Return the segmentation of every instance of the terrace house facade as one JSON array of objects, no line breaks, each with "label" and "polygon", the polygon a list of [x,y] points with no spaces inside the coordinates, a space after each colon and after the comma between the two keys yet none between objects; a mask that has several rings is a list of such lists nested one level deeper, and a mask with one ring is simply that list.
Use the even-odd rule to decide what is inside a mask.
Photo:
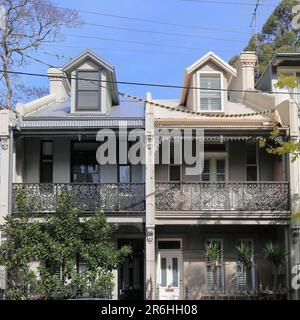
[{"label": "terrace house facade", "polygon": [[[220,295],[238,295],[246,290],[246,273],[240,262],[235,248],[241,242],[248,242],[253,248],[251,275],[251,291],[272,287],[272,265],[265,260],[263,248],[268,241],[276,241],[289,250],[290,242],[289,228],[291,211],[290,159],[286,156],[276,158],[257,146],[260,137],[267,137],[274,126],[278,126],[282,136],[291,135],[291,120],[296,114],[292,106],[277,102],[273,94],[260,92],[254,88],[254,71],[256,56],[251,52],[242,52],[234,69],[214,53],[209,52],[185,70],[181,95],[177,100],[156,100],[148,93],[144,103],[120,101],[114,67],[91,51],[87,50],[62,68],[49,68],[50,94],[27,104],[17,104],[16,112],[0,111],[1,164],[1,188],[0,199],[1,219],[8,214],[18,214],[15,199],[17,189],[28,190],[28,200],[38,204],[33,211],[34,215],[55,214],[58,196],[65,191],[71,193],[79,204],[84,205],[86,215],[92,215],[98,207],[106,213],[108,222],[120,225],[113,239],[116,246],[131,244],[133,253],[118,270],[114,270],[115,280],[113,299],[198,299],[210,297],[213,291],[213,277],[211,264],[205,253],[207,244],[215,243],[221,248],[218,269],[218,289]],[[145,163],[126,163],[119,152],[115,164],[99,164],[96,157],[97,148],[103,142],[98,136],[99,129],[105,129],[108,134],[115,133],[117,147],[128,137],[119,128],[127,128],[128,135],[138,128],[143,134]],[[204,132],[204,152],[203,171],[189,176],[190,163],[176,163],[177,154],[183,151],[175,148],[174,129],[177,133],[192,132],[190,139],[193,151],[197,128]],[[163,130],[165,139],[170,145],[169,164],[162,160],[164,141],[156,138],[158,130]],[[289,258],[280,272],[280,280],[283,288],[289,289]],[[275,114],[268,111],[276,107]],[[136,141],[128,142],[128,148]]]}]

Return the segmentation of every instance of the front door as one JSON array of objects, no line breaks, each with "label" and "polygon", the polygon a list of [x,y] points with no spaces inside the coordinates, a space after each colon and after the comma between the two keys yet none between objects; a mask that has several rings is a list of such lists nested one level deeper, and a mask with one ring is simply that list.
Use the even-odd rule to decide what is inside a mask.
[{"label": "front door", "polygon": [[160,251],[158,255],[158,271],[157,269],[158,288],[159,300],[177,300],[181,299],[182,268],[181,266],[182,260],[181,252],[164,251]]},{"label": "front door", "polygon": [[130,245],[132,250],[132,254],[124,259],[123,264],[119,268],[118,276],[119,298],[121,300],[140,300],[144,299],[144,241],[141,239],[119,239],[118,244],[119,248],[125,245]]}]

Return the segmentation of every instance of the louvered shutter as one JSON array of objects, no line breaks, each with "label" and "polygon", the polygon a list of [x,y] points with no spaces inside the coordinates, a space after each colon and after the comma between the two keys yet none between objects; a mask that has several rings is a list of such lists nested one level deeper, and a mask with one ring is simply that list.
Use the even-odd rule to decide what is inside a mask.
[{"label": "louvered shutter", "polygon": [[201,181],[205,182],[209,182],[210,181],[211,171],[211,161],[207,159],[205,160],[204,161],[204,166],[203,171],[201,175]]},{"label": "louvered shutter", "polygon": [[223,159],[219,160],[216,160],[216,181],[219,182],[224,182],[225,180],[225,160]]},{"label": "louvered shutter", "polygon": [[258,180],[257,171],[257,144],[255,143],[248,143],[246,149],[246,157],[247,177],[247,181],[256,181]]},{"label": "louvered shutter", "polygon": [[[244,292],[246,291],[247,281],[247,276],[246,269],[243,264],[239,261],[237,261],[236,264],[236,269],[237,279],[236,286],[237,292]],[[253,253],[253,241],[251,240],[240,240],[237,242],[237,246],[238,245],[243,242],[251,246],[252,251]],[[253,279],[254,269],[254,262],[252,265],[252,270],[251,275]]]},{"label": "louvered shutter", "polygon": [[239,262],[238,261],[236,266],[237,280],[237,291],[240,292],[245,292],[246,290],[246,271],[243,265]]},{"label": "louvered shutter", "polygon": [[77,71],[77,110],[100,110],[100,100],[101,88],[99,80],[100,80],[100,71]]},{"label": "louvered shutter", "polygon": [[[206,245],[213,242],[214,243],[218,243],[220,247],[221,251],[219,259],[220,263],[218,267],[217,275],[218,279],[218,291],[223,293],[224,289],[224,275],[223,256],[223,244],[221,240],[210,240],[212,241],[207,241]],[[214,279],[211,264],[208,258],[207,257],[206,266],[206,287],[208,292],[213,292],[214,290]]]},{"label": "louvered shutter", "polygon": [[[221,78],[220,74],[200,74],[200,110],[205,111],[220,111],[222,107],[222,103],[221,98],[222,98],[221,91],[220,91],[216,89],[221,89]],[[211,90],[204,90],[206,89],[213,89]]]}]

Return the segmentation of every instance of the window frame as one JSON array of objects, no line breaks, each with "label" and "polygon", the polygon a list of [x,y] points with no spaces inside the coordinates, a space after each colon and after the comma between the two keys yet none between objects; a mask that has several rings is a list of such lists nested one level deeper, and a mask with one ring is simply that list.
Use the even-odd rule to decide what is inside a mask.
[{"label": "window frame", "polygon": [[[171,183],[177,183],[182,182],[183,178],[182,180],[183,176],[182,178],[182,165],[178,164],[172,164],[168,165],[168,181]],[[180,176],[179,180],[172,180],[170,179],[171,175],[171,167],[179,167],[180,171]]]},{"label": "window frame", "polygon": [[[100,145],[100,143],[96,141],[96,142],[93,140],[85,140],[81,141],[75,140],[71,140],[71,144],[70,159],[70,179],[71,183],[76,184],[101,184],[101,167],[99,163],[97,162],[99,166],[99,177],[98,182],[95,183],[91,182],[75,182],[74,179],[74,172],[73,168],[74,164],[74,144],[77,143],[98,143],[98,148]],[[85,179],[87,174],[87,173],[85,170]],[[86,166],[86,164],[83,165]],[[96,158],[96,153],[95,156]]]},{"label": "window frame", "polygon": [[[221,293],[225,291],[225,271],[224,252],[224,243],[223,238],[206,238],[204,242],[205,246],[205,249],[208,242],[220,242],[221,244],[221,263],[219,267],[222,269],[220,271],[222,276],[221,287],[222,285],[221,291],[218,284],[218,292]],[[211,267],[211,263],[209,261],[207,256],[205,254],[205,284],[206,290],[210,291],[208,286],[209,284],[208,277],[208,267]]]},{"label": "window frame", "polygon": [[[245,159],[246,177],[246,181],[250,183],[255,183],[260,181],[260,174],[259,157],[259,149],[258,144],[255,140],[255,142],[247,142],[245,146]],[[248,146],[252,144],[253,145],[255,145],[256,149],[256,164],[248,164],[248,158],[247,160],[248,152]],[[248,180],[248,167],[256,167],[256,173],[257,179],[255,180]]]},{"label": "window frame", "polygon": [[200,70],[196,72],[196,83],[197,87],[201,88],[201,82],[200,80],[201,74],[216,74],[220,75],[221,89],[220,87],[221,101],[221,109],[219,110],[202,110],[201,107],[201,91],[200,89],[196,90],[197,94],[196,95],[197,101],[196,105],[197,109],[198,112],[213,113],[224,113],[224,76],[222,72],[218,71],[208,71]]},{"label": "window frame", "polygon": [[[40,140],[40,165],[39,172],[40,170],[40,175],[39,179],[40,183],[53,183],[54,175],[54,140]],[[46,182],[42,181],[43,163],[45,159],[43,159],[43,144],[46,143],[50,143],[48,142],[52,143],[52,155],[50,161],[52,165],[52,178],[50,182]]]},{"label": "window frame", "polygon": [[[118,178],[117,176],[118,180],[118,183],[121,184],[131,184],[132,182],[132,165],[130,164],[118,164],[117,166],[118,168],[118,173],[117,171]],[[120,179],[120,168],[122,167],[129,167],[130,171],[130,177],[129,182],[121,182]]]},{"label": "window frame", "polygon": [[[76,69],[75,92],[75,112],[102,112],[102,102],[101,104],[102,98],[102,93],[101,80],[102,78],[101,69],[78,69],[77,71]],[[79,90],[78,87],[78,82],[80,79],[80,72],[89,72],[98,73],[98,77],[99,85],[98,90]],[[78,108],[78,91],[89,92],[89,91],[94,92],[98,92],[98,108],[92,109],[82,109]],[[89,81],[93,81],[95,80],[91,80]]]},{"label": "window frame", "polygon": [[[252,263],[251,274],[252,286],[251,291],[257,289],[256,280],[255,267],[256,269],[255,260],[255,248],[254,243],[255,245],[255,239],[253,238],[237,238],[235,241],[235,245],[236,245],[240,242],[250,242],[252,246]],[[239,265],[238,256],[236,253],[236,272],[238,272],[239,271],[237,269]],[[237,277],[236,288],[237,290],[239,286],[238,282],[238,279]]]},{"label": "window frame", "polygon": [[[229,160],[228,152],[226,151],[224,152],[206,152],[204,155],[204,160],[209,160],[210,162],[210,180],[208,181],[203,181],[202,178],[202,172],[200,175],[200,182],[205,183],[225,183],[229,181]],[[215,179],[217,176],[217,171],[216,164],[217,160],[224,160],[225,162],[225,172],[224,170],[225,176],[225,180],[223,181],[218,181]]]}]

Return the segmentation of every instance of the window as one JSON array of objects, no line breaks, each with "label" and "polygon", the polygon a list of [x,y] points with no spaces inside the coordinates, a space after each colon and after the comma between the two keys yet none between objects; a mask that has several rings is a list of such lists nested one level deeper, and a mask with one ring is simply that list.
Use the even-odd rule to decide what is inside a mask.
[{"label": "window", "polygon": [[83,183],[100,183],[100,167],[96,159],[96,151],[99,145],[97,142],[74,142],[72,148],[72,155],[71,174],[72,182]]},{"label": "window", "polygon": [[119,183],[130,183],[131,181],[131,166],[129,165],[119,165]]},{"label": "window", "polygon": [[100,75],[100,71],[77,71],[77,84],[76,107],[76,111],[100,111],[101,91],[100,81],[101,79]]},{"label": "window", "polygon": [[158,243],[158,249],[161,250],[180,250],[181,248],[181,241],[179,240],[159,240]]},{"label": "window", "polygon": [[[237,277],[236,288],[238,292],[245,292],[247,288],[247,275],[247,271],[245,267],[241,262],[238,255],[237,254],[236,271]],[[243,243],[250,246],[252,253],[252,266],[250,271],[248,275],[248,277],[251,277],[251,279],[248,279],[248,285],[250,290],[254,289],[255,287],[255,278],[254,257],[254,251],[253,240],[249,240],[241,239],[237,241],[236,247]]]},{"label": "window", "polygon": [[52,183],[53,181],[53,141],[42,141],[41,144],[41,150],[40,171],[40,182],[43,183]]},{"label": "window", "polygon": [[247,177],[247,181],[258,181],[258,175],[257,156],[257,144],[255,143],[248,143],[246,146],[246,159]]},{"label": "window", "polygon": [[[221,83],[221,74],[219,73],[199,73],[200,83],[200,87],[201,89],[199,93],[200,99],[199,104],[200,102],[200,108],[198,108],[202,111],[221,111],[222,109],[222,94],[221,90],[217,90],[222,88]],[[206,89],[211,89],[209,90],[204,90]]]},{"label": "window", "polygon": [[213,157],[206,158],[204,161],[204,168],[201,175],[201,181],[204,182],[225,182],[227,177],[226,176],[226,158],[225,156],[221,156],[215,157],[211,156]]},{"label": "window", "polygon": [[211,164],[210,160],[206,159],[205,161],[204,159],[204,166],[201,176],[201,181],[205,182],[209,182],[211,178],[210,177],[210,162]]},{"label": "window", "polygon": [[[223,254],[223,244],[222,240],[207,240],[206,242],[206,246],[207,246],[213,243],[217,245],[220,251],[219,259],[217,268],[217,275],[218,291],[222,292],[223,290],[224,292],[224,275]],[[214,276],[210,259],[206,256],[206,287],[209,292],[213,292],[214,290]]]},{"label": "window", "polygon": [[176,182],[181,181],[181,166],[177,165],[170,165],[169,168],[169,180],[172,182]]}]

